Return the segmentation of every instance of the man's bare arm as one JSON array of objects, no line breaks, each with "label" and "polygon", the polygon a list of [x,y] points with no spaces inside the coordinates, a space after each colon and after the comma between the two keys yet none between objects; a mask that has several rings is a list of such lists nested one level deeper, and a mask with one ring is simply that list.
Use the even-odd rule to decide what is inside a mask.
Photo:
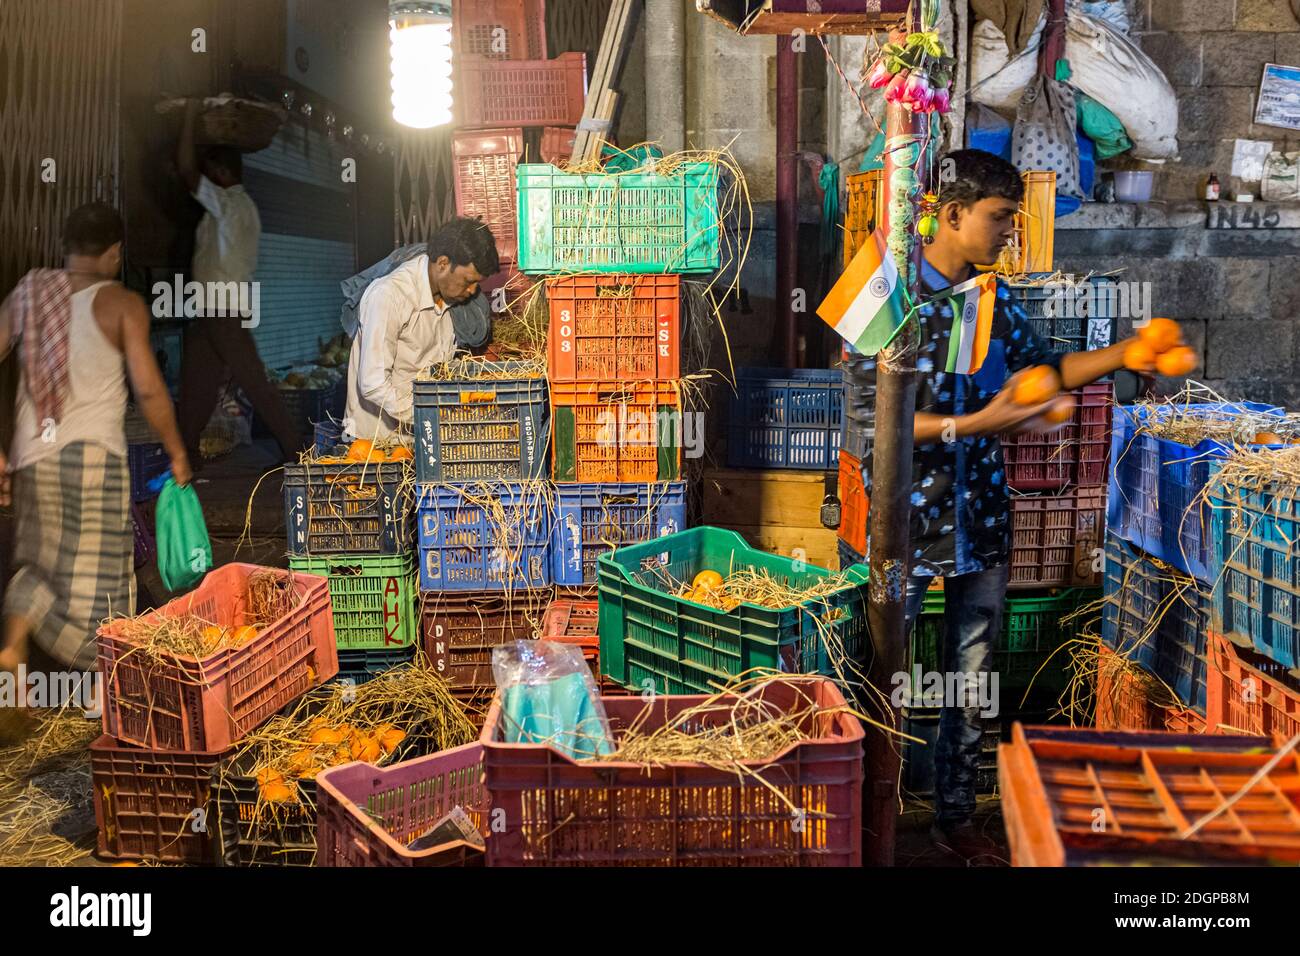
[{"label": "man's bare arm", "polygon": [[122,319],[123,348],[129,377],[138,407],[148,423],[159,436],[170,459],[173,476],[178,485],[188,484],[191,478],[191,470],[185,447],[178,428],[171,399],[154,355],[149,337],[149,315],[144,302],[137,294],[122,290],[120,294],[123,302]]}]

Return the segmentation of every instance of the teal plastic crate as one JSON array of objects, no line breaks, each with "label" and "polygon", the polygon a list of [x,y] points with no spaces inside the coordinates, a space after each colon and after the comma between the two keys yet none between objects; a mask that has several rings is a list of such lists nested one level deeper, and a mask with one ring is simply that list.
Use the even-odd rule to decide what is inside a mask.
[{"label": "teal plastic crate", "polygon": [[[598,621],[601,673],[621,685],[640,690],[648,679],[661,694],[711,693],[734,676],[755,667],[836,676],[834,658],[861,659],[867,642],[867,567],[852,568],[848,573],[855,583],[825,598],[778,610],[743,603],[728,613],[667,594],[668,579],[690,582],[700,570],[713,569],[726,576],[746,566],[764,570],[796,587],[809,586],[833,572],[752,548],[734,531],[712,527],[699,527],[602,554],[598,561]],[[828,642],[838,643],[843,653],[828,654]]]},{"label": "teal plastic crate", "polygon": [[[1008,598],[1004,609],[1002,629],[994,648],[993,665],[999,675],[999,689],[1061,692],[1068,682],[1072,657],[1069,648],[1062,649],[1066,643],[1078,637],[1078,622],[1062,623],[1061,619],[1080,607],[1098,600],[1102,596],[1099,588],[1070,588],[1053,595]],[[923,672],[941,671],[940,653],[944,631],[945,591],[927,591],[912,634],[908,668],[919,664]]]},{"label": "teal plastic crate", "polygon": [[413,553],[398,555],[380,555],[290,556],[290,569],[328,577],[337,647],[343,650],[396,650],[413,646],[417,636],[415,611],[416,591],[416,560]]},{"label": "teal plastic crate", "polygon": [[685,163],[670,175],[639,173],[568,173],[548,164],[520,164],[517,169],[519,232],[518,269],[527,275],[561,272],[629,273],[708,273],[719,268],[718,168],[712,163]]}]

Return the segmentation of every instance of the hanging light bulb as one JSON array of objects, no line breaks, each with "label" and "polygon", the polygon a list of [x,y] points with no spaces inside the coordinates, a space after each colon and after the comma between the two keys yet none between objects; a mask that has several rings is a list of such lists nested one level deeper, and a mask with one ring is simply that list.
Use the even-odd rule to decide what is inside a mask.
[{"label": "hanging light bulb", "polygon": [[424,129],[449,124],[452,120],[452,34],[451,3],[447,0],[389,0],[393,117],[401,125]]}]

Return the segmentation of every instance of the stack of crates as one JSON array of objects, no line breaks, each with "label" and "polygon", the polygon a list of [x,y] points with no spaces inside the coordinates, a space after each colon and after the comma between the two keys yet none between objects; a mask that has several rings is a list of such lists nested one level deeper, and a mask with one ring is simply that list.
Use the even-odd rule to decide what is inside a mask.
[{"label": "stack of crates", "polygon": [[518,253],[515,169],[521,159],[555,162],[568,161],[585,101],[587,76],[584,53],[567,53],[548,61],[544,0],[478,0],[453,6],[453,45],[456,73],[457,130],[452,137],[454,191],[458,215],[482,218],[495,237],[502,270],[483,285],[486,293],[503,287],[510,298],[522,291],[527,281],[517,268]]},{"label": "stack of crates", "polygon": [[[1102,655],[1098,678],[1098,723],[1130,730],[1189,725],[1201,730],[1232,721],[1216,713],[1213,689],[1224,667],[1215,667],[1209,631],[1232,637],[1222,649],[1229,671],[1236,662],[1233,643],[1266,653],[1276,620],[1269,614],[1237,613],[1236,597],[1259,610],[1264,581],[1274,571],[1271,553],[1261,544],[1276,510],[1271,495],[1254,516],[1233,491],[1212,484],[1216,464],[1230,449],[1211,438],[1190,446],[1150,434],[1145,427],[1153,416],[1166,414],[1161,407],[1116,408],[1111,455],[1113,462],[1108,503]],[[1282,410],[1268,405],[1187,405],[1188,414],[1220,418],[1245,414],[1275,417],[1282,429]],[[1281,568],[1287,590],[1294,587],[1289,568]]]},{"label": "stack of crates", "polygon": [[290,569],[327,577],[339,658],[339,680],[363,683],[390,668],[413,659],[416,645],[416,554],[414,544],[413,468],[409,449],[401,445],[348,459],[349,446],[339,445],[303,463],[285,466],[282,485]]}]

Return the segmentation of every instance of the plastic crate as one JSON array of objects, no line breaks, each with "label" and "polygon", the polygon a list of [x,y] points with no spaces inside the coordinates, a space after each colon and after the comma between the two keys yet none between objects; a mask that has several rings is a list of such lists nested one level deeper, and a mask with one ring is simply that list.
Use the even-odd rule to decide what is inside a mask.
[{"label": "plastic crate", "polygon": [[516,168],[524,148],[524,136],[522,128],[496,130],[460,131],[452,134],[452,155],[453,177],[457,215],[481,219],[492,232],[500,259],[513,262],[517,258]]},{"label": "plastic crate", "polygon": [[484,837],[488,837],[488,806],[482,779],[482,745],[474,743],[381,768],[359,762],[325,770],[317,778],[317,867],[411,867],[484,865],[485,850],[465,840],[451,841],[418,851],[409,847],[456,807],[464,809]]},{"label": "plastic crate", "polygon": [[686,525],[686,482],[637,484],[562,484],[556,486],[556,508],[552,543],[553,579],[557,585],[576,586],[596,583],[598,557],[615,548],[682,531]]},{"label": "plastic crate", "polygon": [[1012,548],[1009,589],[1099,585],[1106,510],[1106,488],[1081,488],[1060,496],[1012,496],[1011,503]]},{"label": "plastic crate", "polygon": [[133,553],[134,565],[137,569],[153,563],[156,558],[156,541],[150,529],[150,525],[139,503],[132,502],[131,513],[133,536]]},{"label": "plastic crate", "polygon": [[1300,732],[1300,681],[1282,665],[1237,646],[1229,638],[1211,631],[1208,638],[1209,656],[1207,702],[1207,723],[1210,733],[1256,733],[1266,735],[1279,735],[1286,741]]},{"label": "plastic crate", "polygon": [[[1099,596],[1095,591],[1072,587],[1058,594],[1028,597],[1009,597],[1004,608],[1002,628],[994,643],[992,667],[999,674],[999,687],[1019,690],[1025,688],[1057,692],[1064,688],[1069,679],[1071,656],[1067,645],[1079,637],[1078,623],[1063,623],[1062,619]],[[923,673],[950,670],[940,658],[944,640],[946,596],[943,590],[927,591],[911,637],[909,668],[920,665]]]},{"label": "plastic crate", "polygon": [[1237,487],[1227,488],[1216,482],[1212,485],[1210,508],[1213,549],[1220,571],[1213,583],[1213,629],[1241,645],[1252,646],[1259,653],[1289,668],[1300,667],[1300,547],[1300,495],[1285,486],[1254,490]]},{"label": "plastic crate", "polygon": [[157,496],[157,492],[149,490],[150,483],[170,469],[170,460],[162,444],[155,442],[128,443],[127,448],[128,467],[130,479],[131,498],[133,502],[147,501]]},{"label": "plastic crate", "polygon": [[882,170],[872,170],[846,176],[846,200],[844,222],[844,257],[843,264],[847,268],[873,230],[877,221],[883,215],[883,203],[880,196],[882,175]]},{"label": "plastic crate", "polygon": [[1152,699],[1159,694],[1159,686],[1147,671],[1131,659],[1122,657],[1104,643],[1099,650],[1095,696],[1095,727],[1100,730],[1135,731],[1164,730],[1164,709]]},{"label": "plastic crate", "polygon": [[281,402],[299,436],[313,436],[315,423],[341,418],[344,413],[347,385],[345,376],[337,382],[326,387],[292,388],[280,383],[278,389]]},{"label": "plastic crate", "polygon": [[863,555],[866,551],[869,502],[863,476],[861,461],[842,448],[838,452],[839,463],[838,494],[841,510],[841,519],[838,536],[842,546],[854,555]]},{"label": "plastic crate", "polygon": [[1206,632],[1209,622],[1209,601],[1189,575],[1156,565],[1148,557],[1111,533],[1106,536],[1102,643],[1165,681],[1185,705],[1204,709],[1206,705]]},{"label": "plastic crate", "polygon": [[581,121],[587,93],[586,56],[582,53],[567,52],[554,59],[512,60],[508,61],[464,60],[456,64],[459,77],[455,99],[458,126],[468,128],[504,128],[542,126],[575,126]]},{"label": "plastic crate", "polygon": [[364,555],[336,555],[328,557],[291,557],[289,563],[291,570],[327,577],[337,645],[340,650],[393,650],[413,646],[416,638],[415,613],[416,574],[414,553],[384,556]]},{"label": "plastic crate", "polygon": [[682,431],[689,425],[682,413],[681,393],[676,382],[614,382],[552,383],[552,474],[554,481],[590,483],[675,481],[681,473]]},{"label": "plastic crate", "polygon": [[1101,277],[1059,280],[1055,285],[1046,284],[1048,274],[1037,274],[1029,278],[1040,280],[1035,283],[1005,283],[1011,294],[1024,309],[1034,329],[1050,349],[1057,352],[1075,352],[1104,348],[1114,343],[1120,286],[1112,279]]},{"label": "plastic crate", "polygon": [[866,557],[854,551],[843,539],[838,539],[838,551],[840,570],[844,570],[855,565],[862,564],[866,564]]},{"label": "plastic crate", "polygon": [[318,457],[327,457],[332,455],[343,441],[343,428],[341,423],[329,418],[328,420],[315,423],[313,431],[313,449]]},{"label": "plastic crate", "polygon": [[385,463],[357,462],[344,464],[311,463],[284,466],[283,490],[288,551],[291,555],[323,554],[401,554],[411,548],[413,507],[410,486],[411,470],[408,462]]},{"label": "plastic crate", "polygon": [[679,275],[643,275],[609,276],[581,275],[546,279],[546,291],[550,320],[548,359],[549,379],[554,382],[675,380],[680,378],[681,330],[681,294]]},{"label": "plastic crate", "polygon": [[346,682],[359,686],[372,680],[393,668],[413,661],[417,647],[412,647],[389,650],[339,650],[339,672],[330,683],[335,684]]},{"label": "plastic crate", "polygon": [[545,613],[539,633],[539,639],[577,645],[591,668],[595,679],[600,681],[599,658],[598,603],[594,600],[580,600],[558,599],[550,604]]},{"label": "plastic crate", "polygon": [[545,127],[542,132],[539,150],[539,155],[542,163],[556,165],[567,164],[571,159],[576,140],[577,128],[565,127]]},{"label": "plastic crate", "polygon": [[[920,744],[907,740],[900,741],[902,753],[902,787],[911,797],[932,798],[935,793],[936,772],[934,759],[938,740],[941,708],[906,707],[901,712],[902,732],[925,742]],[[985,795],[996,793],[997,785],[997,752],[1001,737],[1001,722],[997,719],[984,720],[975,780],[975,793]]]},{"label": "plastic crate", "polygon": [[97,830],[97,855],[102,859],[183,864],[210,864],[213,858],[208,819],[212,771],[223,757],[222,753],[168,753],[124,746],[105,734],[90,745],[91,781]]},{"label": "plastic crate", "polygon": [[727,613],[665,592],[665,576],[688,583],[705,568],[727,573],[746,568],[762,570],[797,587],[808,586],[826,577],[830,572],[750,547],[737,532],[713,527],[699,527],[601,555],[598,570],[601,672],[625,687],[642,689],[649,680],[661,694],[709,693],[732,677],[757,666],[793,673],[834,675],[836,667],[826,644],[833,643],[847,659],[857,661],[865,655],[867,638],[865,569],[848,572],[854,583],[826,597],[778,610],[743,603]]},{"label": "plastic crate", "polygon": [[1264,737],[1123,733],[1092,730],[1014,726],[1011,741],[999,750],[999,788],[1013,866],[1113,865],[1159,865],[1167,861],[1214,863],[1295,863],[1300,860],[1300,817],[1295,810],[1300,794],[1300,757],[1291,752],[1264,775],[1248,797],[1189,837],[1181,836],[1188,825],[1219,805],[1274,758],[1272,740]]},{"label": "plastic crate", "polygon": [[426,593],[421,596],[420,614],[423,649],[432,669],[456,689],[491,689],[496,685],[490,661],[494,647],[518,640],[530,640],[536,637],[551,591],[545,589],[540,591],[520,591],[505,597],[499,592],[467,593]]},{"label": "plastic crate", "polygon": [[[416,474],[419,482],[459,482],[493,480],[517,481],[546,476],[548,428],[547,383],[543,377],[510,379],[456,379],[444,381],[417,380],[414,384],[414,417],[416,437]],[[500,365],[501,372],[526,369],[523,363],[506,362]]]},{"label": "plastic crate", "polygon": [[[1108,497],[1107,528],[1147,553],[1204,582],[1212,583],[1219,573],[1210,543],[1210,508],[1203,503],[1202,493],[1214,462],[1227,451],[1222,443],[1208,439],[1192,447],[1137,431],[1147,415],[1160,413],[1144,407],[1118,407],[1114,413],[1111,459],[1113,466]],[[1228,415],[1241,410],[1282,416],[1281,408],[1253,403],[1192,405],[1188,407],[1208,415]]]},{"label": "plastic crate", "polygon": [[[547,494],[538,488],[511,482],[491,482],[464,486],[430,485],[418,487],[419,583],[423,591],[518,591],[549,586],[552,574],[550,552],[552,506]],[[484,507],[487,498],[494,499],[501,511]]]},{"label": "plastic crate", "polygon": [[251,574],[268,571],[291,578],[301,603],[292,612],[263,628],[259,635],[240,648],[222,650],[201,660],[173,655],[146,658],[123,634],[123,619],[111,620],[98,628],[98,669],[104,676],[104,731],[120,741],[151,749],[209,753],[222,751],[313,686],[334,676],[338,669],[333,622],[329,610],[328,582],[324,578],[245,564],[229,564],[209,572],[196,590],[141,616],[149,622],[190,613],[221,627],[247,624],[246,585]]},{"label": "plastic crate", "polygon": [[718,166],[708,163],[685,163],[670,175],[650,173],[569,173],[547,164],[522,164],[517,168],[519,203],[520,270],[531,275],[567,272],[608,273],[709,273],[719,268]]},{"label": "plastic crate", "polygon": [[457,63],[467,59],[506,60],[536,60],[546,58],[545,0],[475,0],[471,3],[458,3],[453,6],[454,53]]},{"label": "plastic crate", "polygon": [[1054,491],[1077,486],[1105,486],[1108,480],[1107,467],[1111,444],[1110,426],[1114,389],[1111,383],[1097,383],[1072,392],[1076,404],[1070,421],[1057,431],[1050,433],[1024,433],[1005,435],[1001,439],[1009,488],[1019,491]]},{"label": "plastic crate", "polygon": [[[500,809],[505,830],[492,832],[488,842],[489,866],[727,865],[732,866],[857,866],[861,864],[862,724],[845,709],[845,698],[829,680],[793,677],[760,688],[764,702],[783,710],[809,712],[806,737],[772,760],[745,762],[744,769],[715,769],[696,763],[671,763],[653,767],[623,762],[573,761],[548,744],[504,744],[500,698],[495,698],[482,735],[485,786],[494,815]],[[659,697],[647,702],[638,697],[601,698],[615,737],[635,722],[647,734],[708,699],[704,696]],[[699,717],[701,724],[717,726],[732,718],[725,706]]]},{"label": "plastic crate", "polygon": [[728,465],[732,467],[783,468],[826,470],[836,467],[843,413],[843,385],[840,370],[748,368],[737,370],[736,390],[731,399],[727,435]]}]

